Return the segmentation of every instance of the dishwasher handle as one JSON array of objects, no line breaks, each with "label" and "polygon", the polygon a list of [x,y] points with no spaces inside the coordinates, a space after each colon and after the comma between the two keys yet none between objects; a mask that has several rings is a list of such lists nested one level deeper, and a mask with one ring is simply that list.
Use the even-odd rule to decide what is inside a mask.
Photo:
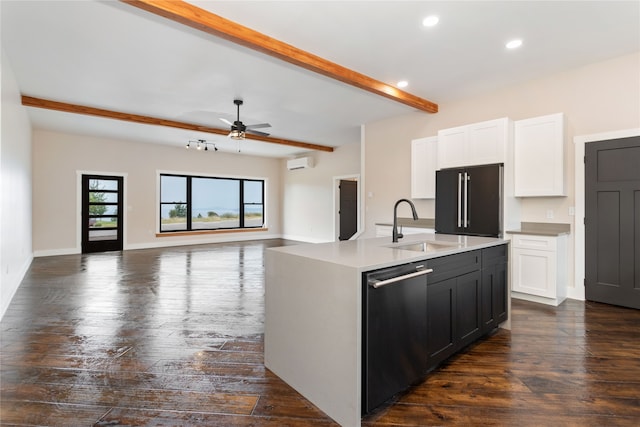
[{"label": "dishwasher handle", "polygon": [[375,279],[369,280],[368,285],[376,289],[386,285],[392,284],[406,279],[412,278],[431,273],[434,269],[425,269],[410,273],[405,275],[399,276],[384,280],[379,280]]}]

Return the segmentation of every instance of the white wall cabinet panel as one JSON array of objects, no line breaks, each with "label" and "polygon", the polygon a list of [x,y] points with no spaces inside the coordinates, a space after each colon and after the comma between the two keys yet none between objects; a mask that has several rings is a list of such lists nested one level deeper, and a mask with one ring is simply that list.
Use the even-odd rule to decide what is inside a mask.
[{"label": "white wall cabinet panel", "polygon": [[467,163],[468,129],[467,125],[459,127],[442,130],[438,131],[438,147],[437,154],[438,158],[437,169],[463,166]]},{"label": "white wall cabinet panel", "polygon": [[520,234],[512,237],[512,297],[558,306],[566,298],[567,290],[567,235],[553,236],[541,236]]},{"label": "white wall cabinet panel", "polygon": [[438,169],[465,166],[500,163],[505,163],[506,144],[509,140],[509,118],[502,118],[459,127],[441,130],[438,134]]},{"label": "white wall cabinet panel", "polygon": [[566,196],[565,173],[566,140],[565,135],[564,117],[562,113],[516,121],[514,127],[514,143],[515,197]]},{"label": "white wall cabinet panel", "polygon": [[435,198],[435,173],[437,166],[437,137],[430,137],[413,140],[411,144],[411,199],[431,199]]},{"label": "white wall cabinet panel", "polygon": [[488,164],[501,163],[505,162],[505,149],[508,138],[508,118],[503,118],[470,125],[469,128],[468,153],[471,164]]}]

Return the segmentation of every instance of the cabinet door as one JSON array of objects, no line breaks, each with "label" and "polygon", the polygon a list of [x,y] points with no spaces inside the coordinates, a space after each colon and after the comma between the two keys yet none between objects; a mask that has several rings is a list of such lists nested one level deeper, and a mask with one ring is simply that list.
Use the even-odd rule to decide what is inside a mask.
[{"label": "cabinet door", "polygon": [[519,248],[513,248],[513,291],[550,298],[556,298],[556,285],[555,281],[556,271],[556,252]]},{"label": "cabinet door", "polygon": [[566,196],[564,167],[566,146],[564,134],[564,118],[563,113],[516,121],[514,127],[514,153],[515,197],[557,196]]},{"label": "cabinet door", "polygon": [[482,335],[481,312],[481,275],[479,270],[456,278],[456,321],[455,328],[456,348],[459,349],[465,347]]},{"label": "cabinet door", "polygon": [[413,140],[411,148],[411,195],[412,199],[431,199],[435,198],[435,173],[437,166],[437,137],[430,137]]},{"label": "cabinet door", "polygon": [[468,164],[467,144],[468,144],[468,126],[459,127],[442,130],[438,132],[438,146],[437,153],[438,161],[437,165],[438,169],[464,166]]},{"label": "cabinet door", "polygon": [[507,262],[495,264],[495,269],[492,294],[493,294],[493,309],[494,317],[496,320],[496,327],[508,319],[508,300],[509,296],[508,293]]},{"label": "cabinet door", "polygon": [[501,323],[507,320],[508,316],[507,273],[506,262],[500,262],[487,266],[483,266],[482,281],[482,301],[481,305],[482,325],[482,333],[489,332],[497,327]]},{"label": "cabinet door", "polygon": [[455,340],[456,333],[455,324],[456,294],[456,279],[454,278],[436,283],[427,285],[427,326],[428,330],[427,337],[428,357],[427,368],[431,369],[449,357],[456,351]]},{"label": "cabinet door", "polygon": [[503,118],[469,125],[468,148],[468,157],[471,164],[482,164],[505,163],[505,152],[508,133],[508,118]]}]

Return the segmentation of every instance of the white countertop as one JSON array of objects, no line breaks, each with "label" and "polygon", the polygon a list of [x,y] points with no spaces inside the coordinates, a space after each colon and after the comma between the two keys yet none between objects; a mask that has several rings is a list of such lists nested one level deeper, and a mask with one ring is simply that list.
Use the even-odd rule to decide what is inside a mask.
[{"label": "white countertop", "polygon": [[[362,272],[395,265],[474,250],[508,243],[509,240],[494,238],[428,233],[407,235],[394,244],[389,237],[371,238],[337,242],[294,245],[267,249],[269,250],[355,268]],[[423,241],[441,244],[445,246],[425,252],[393,248],[416,242],[425,242]]]}]

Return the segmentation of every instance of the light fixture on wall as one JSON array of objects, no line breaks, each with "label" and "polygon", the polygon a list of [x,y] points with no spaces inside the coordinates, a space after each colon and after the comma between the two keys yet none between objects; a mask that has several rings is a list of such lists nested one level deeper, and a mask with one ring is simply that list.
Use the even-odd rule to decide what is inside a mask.
[{"label": "light fixture on wall", "polygon": [[200,139],[196,140],[189,140],[185,147],[186,149],[190,149],[191,148],[191,144],[195,144],[196,151],[197,150],[202,150],[207,151],[209,150],[208,146],[212,146],[214,151],[218,151],[218,149],[214,142],[209,142],[203,139]]}]

